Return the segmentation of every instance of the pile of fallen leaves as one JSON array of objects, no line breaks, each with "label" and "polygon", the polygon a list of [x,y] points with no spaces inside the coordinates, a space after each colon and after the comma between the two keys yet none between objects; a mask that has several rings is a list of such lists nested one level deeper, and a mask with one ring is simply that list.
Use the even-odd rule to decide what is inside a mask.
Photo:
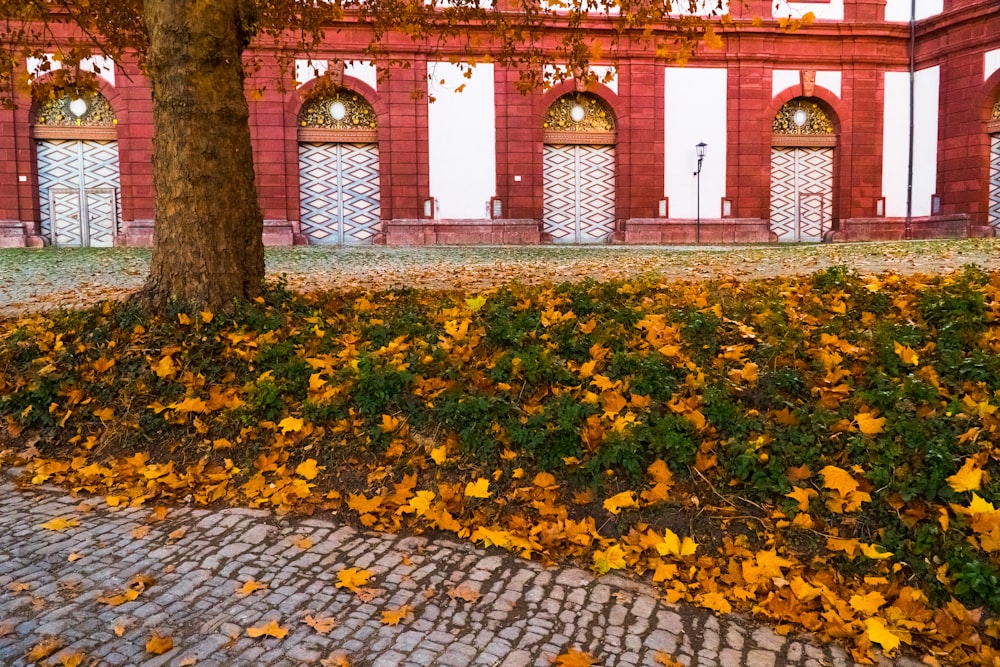
[{"label": "pile of fallen leaves", "polygon": [[996,664],[1000,659],[1000,469],[1000,275],[972,268],[947,276],[860,276],[838,267],[805,278],[697,283],[643,279],[544,286],[502,286],[476,294],[411,290],[293,295],[277,284],[265,298],[223,315],[178,308],[168,317],[151,319],[131,306],[118,304],[0,323],[0,413],[5,463],[25,467],[24,483],[54,482],[103,497],[112,507],[169,501],[239,504],[298,512],[335,511],[377,530],[442,531],[546,561],[581,559],[596,571],[627,570],[653,578],[669,601],[687,600],[721,612],[739,609],[773,621],[781,632],[808,629],[822,638],[844,640],[860,662],[910,646],[930,664]]}]

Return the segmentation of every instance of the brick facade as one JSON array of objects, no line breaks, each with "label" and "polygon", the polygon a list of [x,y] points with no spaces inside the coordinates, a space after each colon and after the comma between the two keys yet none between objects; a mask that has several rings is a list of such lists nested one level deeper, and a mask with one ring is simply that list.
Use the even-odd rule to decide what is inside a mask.
[{"label": "brick facade", "polygon": [[[729,213],[723,218],[684,219],[661,216],[666,162],[679,158],[664,154],[664,67],[672,64],[635,45],[624,48],[617,66],[616,91],[602,84],[590,89],[612,109],[616,122],[616,225],[612,243],[690,243],[699,235],[703,243],[764,242],[769,241],[771,120],[785,102],[805,94],[821,105],[833,121],[836,139],[834,157],[833,240],[902,238],[905,227],[903,219],[878,217],[883,185],[885,73],[908,70],[909,25],[885,22],[883,0],[844,0],[844,20],[822,20],[788,35],[769,20],[770,2],[753,0],[733,11],[736,27],[719,27],[726,49],[699,52],[687,65],[728,70],[725,190]],[[427,54],[400,40],[395,55],[405,54],[413,67],[396,69],[375,86],[347,75],[341,83],[369,101],[377,113],[382,231],[374,242],[394,244],[505,243],[543,243],[543,120],[550,103],[575,88],[572,80],[526,95],[515,89],[518,71],[497,65],[493,68],[496,123],[496,191],[503,213],[496,219],[441,221],[425,215],[425,202],[430,196],[430,163],[428,153]],[[990,139],[986,129],[991,109],[1000,95],[1000,72],[986,72],[987,52],[1000,50],[1000,18],[992,0],[946,0],[944,13],[917,22],[917,68],[940,67],[936,184],[941,210],[912,220],[913,237],[990,235],[987,220]],[[317,81],[296,88],[276,86],[277,67],[265,67],[248,81],[248,87],[262,91],[249,96],[259,198],[265,219],[265,241],[271,244],[306,243],[299,226],[298,113]],[[106,83],[101,90],[116,112],[121,181],[119,245],[151,244],[154,214],[151,165],[153,147],[151,90],[133,62],[118,63],[117,87]],[[0,109],[0,246],[41,245],[38,181],[30,99],[20,97],[16,109]],[[839,90],[797,83],[776,91],[776,70],[839,73]],[[360,57],[361,33],[313,53],[313,59]],[[750,25],[752,16],[765,16],[763,26]]]}]

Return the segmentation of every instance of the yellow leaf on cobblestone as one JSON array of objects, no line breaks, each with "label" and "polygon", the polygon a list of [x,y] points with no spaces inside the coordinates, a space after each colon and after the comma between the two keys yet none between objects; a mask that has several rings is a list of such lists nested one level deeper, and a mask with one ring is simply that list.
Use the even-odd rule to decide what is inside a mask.
[{"label": "yellow leaf on cobblestone", "polygon": [[169,533],[167,536],[169,541],[175,541],[181,539],[185,535],[187,531],[187,527],[182,526]]},{"label": "yellow leaf on cobblestone", "polygon": [[74,552],[70,553],[67,559],[70,562],[74,562],[84,557],[84,555],[80,553]]},{"label": "yellow leaf on cobblestone", "polygon": [[372,574],[370,571],[353,567],[341,570],[338,574],[337,588],[347,588],[352,591],[356,591],[370,582]]},{"label": "yellow leaf on cobblestone", "polygon": [[613,514],[617,515],[623,509],[638,507],[635,497],[634,492],[629,490],[615,495],[606,499],[603,504],[604,509]]},{"label": "yellow leaf on cobblestone", "polygon": [[389,610],[381,612],[382,620],[382,624],[393,626],[397,625],[407,617],[411,612],[413,608],[409,605],[405,605],[395,610]]},{"label": "yellow leaf on cobblestone", "polygon": [[489,490],[489,480],[482,478],[478,478],[476,482],[470,482],[466,485],[465,492],[465,496],[468,497],[486,499],[491,497],[491,494]]},{"label": "yellow leaf on cobblestone", "polygon": [[460,599],[469,602],[476,602],[481,596],[481,594],[465,584],[464,584],[448,589],[448,596],[452,599]]},{"label": "yellow leaf on cobblestone", "polygon": [[297,536],[297,537],[290,538],[290,542],[295,546],[301,550],[305,551],[309,549],[314,545],[311,539],[305,537],[301,537]]},{"label": "yellow leaf on cobblestone", "polygon": [[323,667],[350,667],[350,663],[346,656],[342,654],[334,654],[320,661],[320,665]]},{"label": "yellow leaf on cobblestone", "polygon": [[32,584],[21,582],[12,582],[5,587],[13,593],[28,591]]},{"label": "yellow leaf on cobblestone", "polygon": [[966,459],[958,472],[946,478],[949,486],[957,493],[978,490],[981,486],[983,470],[977,466],[976,459],[971,457]]},{"label": "yellow leaf on cobblestone", "polygon": [[137,526],[132,529],[131,534],[134,539],[142,539],[146,537],[150,531],[150,527],[145,525],[143,526]]},{"label": "yellow leaf on cobblestone", "polygon": [[83,652],[78,651],[67,654],[64,653],[58,656],[58,665],[61,667],[79,667],[83,662],[86,656]]},{"label": "yellow leaf on cobblestone", "polygon": [[302,622],[312,628],[318,633],[325,634],[331,631],[336,624],[336,620],[332,617],[314,617],[311,615],[306,615]]},{"label": "yellow leaf on cobblestone", "polygon": [[155,655],[160,655],[172,649],[173,647],[173,638],[169,635],[162,635],[154,630],[146,643],[145,648],[148,653]]},{"label": "yellow leaf on cobblestone", "polygon": [[273,637],[278,639],[282,639],[286,637],[288,633],[288,628],[279,625],[277,620],[272,619],[266,623],[246,629],[246,634],[252,638],[256,638],[268,636]]},{"label": "yellow leaf on cobblestone", "polygon": [[62,646],[63,642],[61,638],[52,636],[44,639],[33,647],[25,654],[25,658],[30,662],[40,662],[51,655]]},{"label": "yellow leaf on cobblestone", "polygon": [[682,663],[675,660],[667,653],[658,651],[653,658],[657,661],[656,662],[664,667],[683,667]]},{"label": "yellow leaf on cobblestone", "polygon": [[264,590],[268,588],[268,583],[259,582],[252,578],[249,578],[237,591],[237,596],[244,597],[250,595],[259,590]]},{"label": "yellow leaf on cobblestone", "polygon": [[552,662],[559,667],[592,667],[596,665],[596,658],[587,653],[573,649],[569,649],[568,651],[553,658]]},{"label": "yellow leaf on cobblestone", "polygon": [[49,530],[59,532],[73,527],[77,527],[81,524],[76,519],[70,518],[55,518],[41,525],[42,528]]}]

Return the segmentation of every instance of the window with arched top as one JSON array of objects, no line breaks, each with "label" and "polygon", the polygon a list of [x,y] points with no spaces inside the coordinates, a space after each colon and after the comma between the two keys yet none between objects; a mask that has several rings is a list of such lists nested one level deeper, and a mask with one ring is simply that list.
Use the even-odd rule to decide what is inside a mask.
[{"label": "window with arched top", "polygon": [[[789,101],[782,106],[775,115],[772,122],[772,132],[775,138],[775,145],[806,145],[802,140],[811,145],[835,145],[834,127],[833,122],[826,110],[815,101],[808,98],[800,97]],[[801,138],[800,141],[789,141],[791,137]]]},{"label": "window with arched top", "polygon": [[991,115],[991,119],[995,121],[1000,121],[1000,99],[994,104]]},{"label": "window with arched top", "polygon": [[543,123],[545,143],[556,144],[586,144],[595,145],[615,143],[616,133],[616,124],[614,115],[610,107],[599,97],[585,93],[570,93],[559,98],[549,107]]},{"label": "window with arched top", "polygon": [[114,127],[117,123],[117,118],[109,102],[103,95],[97,94],[73,96],[66,95],[40,104],[35,115],[35,125],[49,127]]},{"label": "window with arched top", "polygon": [[376,141],[378,122],[376,113],[373,107],[362,95],[347,89],[338,89],[310,98],[303,106],[298,117],[300,141],[360,142]]}]

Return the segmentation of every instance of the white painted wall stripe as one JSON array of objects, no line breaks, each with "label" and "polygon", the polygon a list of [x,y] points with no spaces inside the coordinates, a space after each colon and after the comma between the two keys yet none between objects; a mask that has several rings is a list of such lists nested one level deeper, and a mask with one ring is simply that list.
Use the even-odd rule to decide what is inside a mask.
[{"label": "white painted wall stripe", "polygon": [[[891,22],[909,22],[911,14],[911,0],[887,0],[885,11],[885,20]],[[915,16],[918,21],[938,14],[943,11],[943,0],[916,0],[916,12]]]},{"label": "white painted wall stripe", "polygon": [[727,149],[727,107],[728,71],[723,68],[668,67],[665,70],[665,176],[664,191],[669,200],[669,217],[674,218],[694,218],[697,212],[696,179],[693,175],[697,165],[696,144],[703,141],[708,145],[701,176],[701,214],[704,219],[721,217],[721,200],[725,196]]},{"label": "white painted wall stripe", "polygon": [[808,12],[812,12],[817,20],[842,20],[844,16],[844,0],[831,0],[827,2],[821,2],[811,3],[794,1],[780,0],[772,6],[772,17],[777,18],[787,17],[792,18],[800,18]]},{"label": "white painted wall stripe", "polygon": [[772,70],[772,98],[784,91],[788,88],[799,85],[800,81],[800,74],[798,70]]},{"label": "white painted wall stripe", "polygon": [[1000,70],[1000,49],[995,49],[987,52],[984,55],[984,81],[990,78],[996,71]]},{"label": "white painted wall stripe", "polygon": [[[883,150],[883,195],[886,199],[886,215],[892,217],[906,216],[909,125],[909,74],[905,72],[885,72]],[[915,81],[913,208],[913,216],[931,215],[931,198],[937,191],[937,159],[940,69],[936,66],[916,72]]]},{"label": "white painted wall stripe", "polygon": [[[788,88],[800,85],[800,70],[772,70],[772,97],[776,96]],[[816,84],[833,92],[838,98],[842,98],[842,73],[838,71],[816,71]]]},{"label": "white painted wall stripe", "polygon": [[[436,101],[428,103],[429,174],[431,196],[438,201],[434,216],[439,219],[482,219],[487,217],[488,202],[496,193],[496,161],[494,71],[493,64],[480,64],[473,71],[472,78],[465,78],[459,66],[444,62],[432,62],[428,64],[429,92]],[[462,92],[454,91],[464,84]]]}]

